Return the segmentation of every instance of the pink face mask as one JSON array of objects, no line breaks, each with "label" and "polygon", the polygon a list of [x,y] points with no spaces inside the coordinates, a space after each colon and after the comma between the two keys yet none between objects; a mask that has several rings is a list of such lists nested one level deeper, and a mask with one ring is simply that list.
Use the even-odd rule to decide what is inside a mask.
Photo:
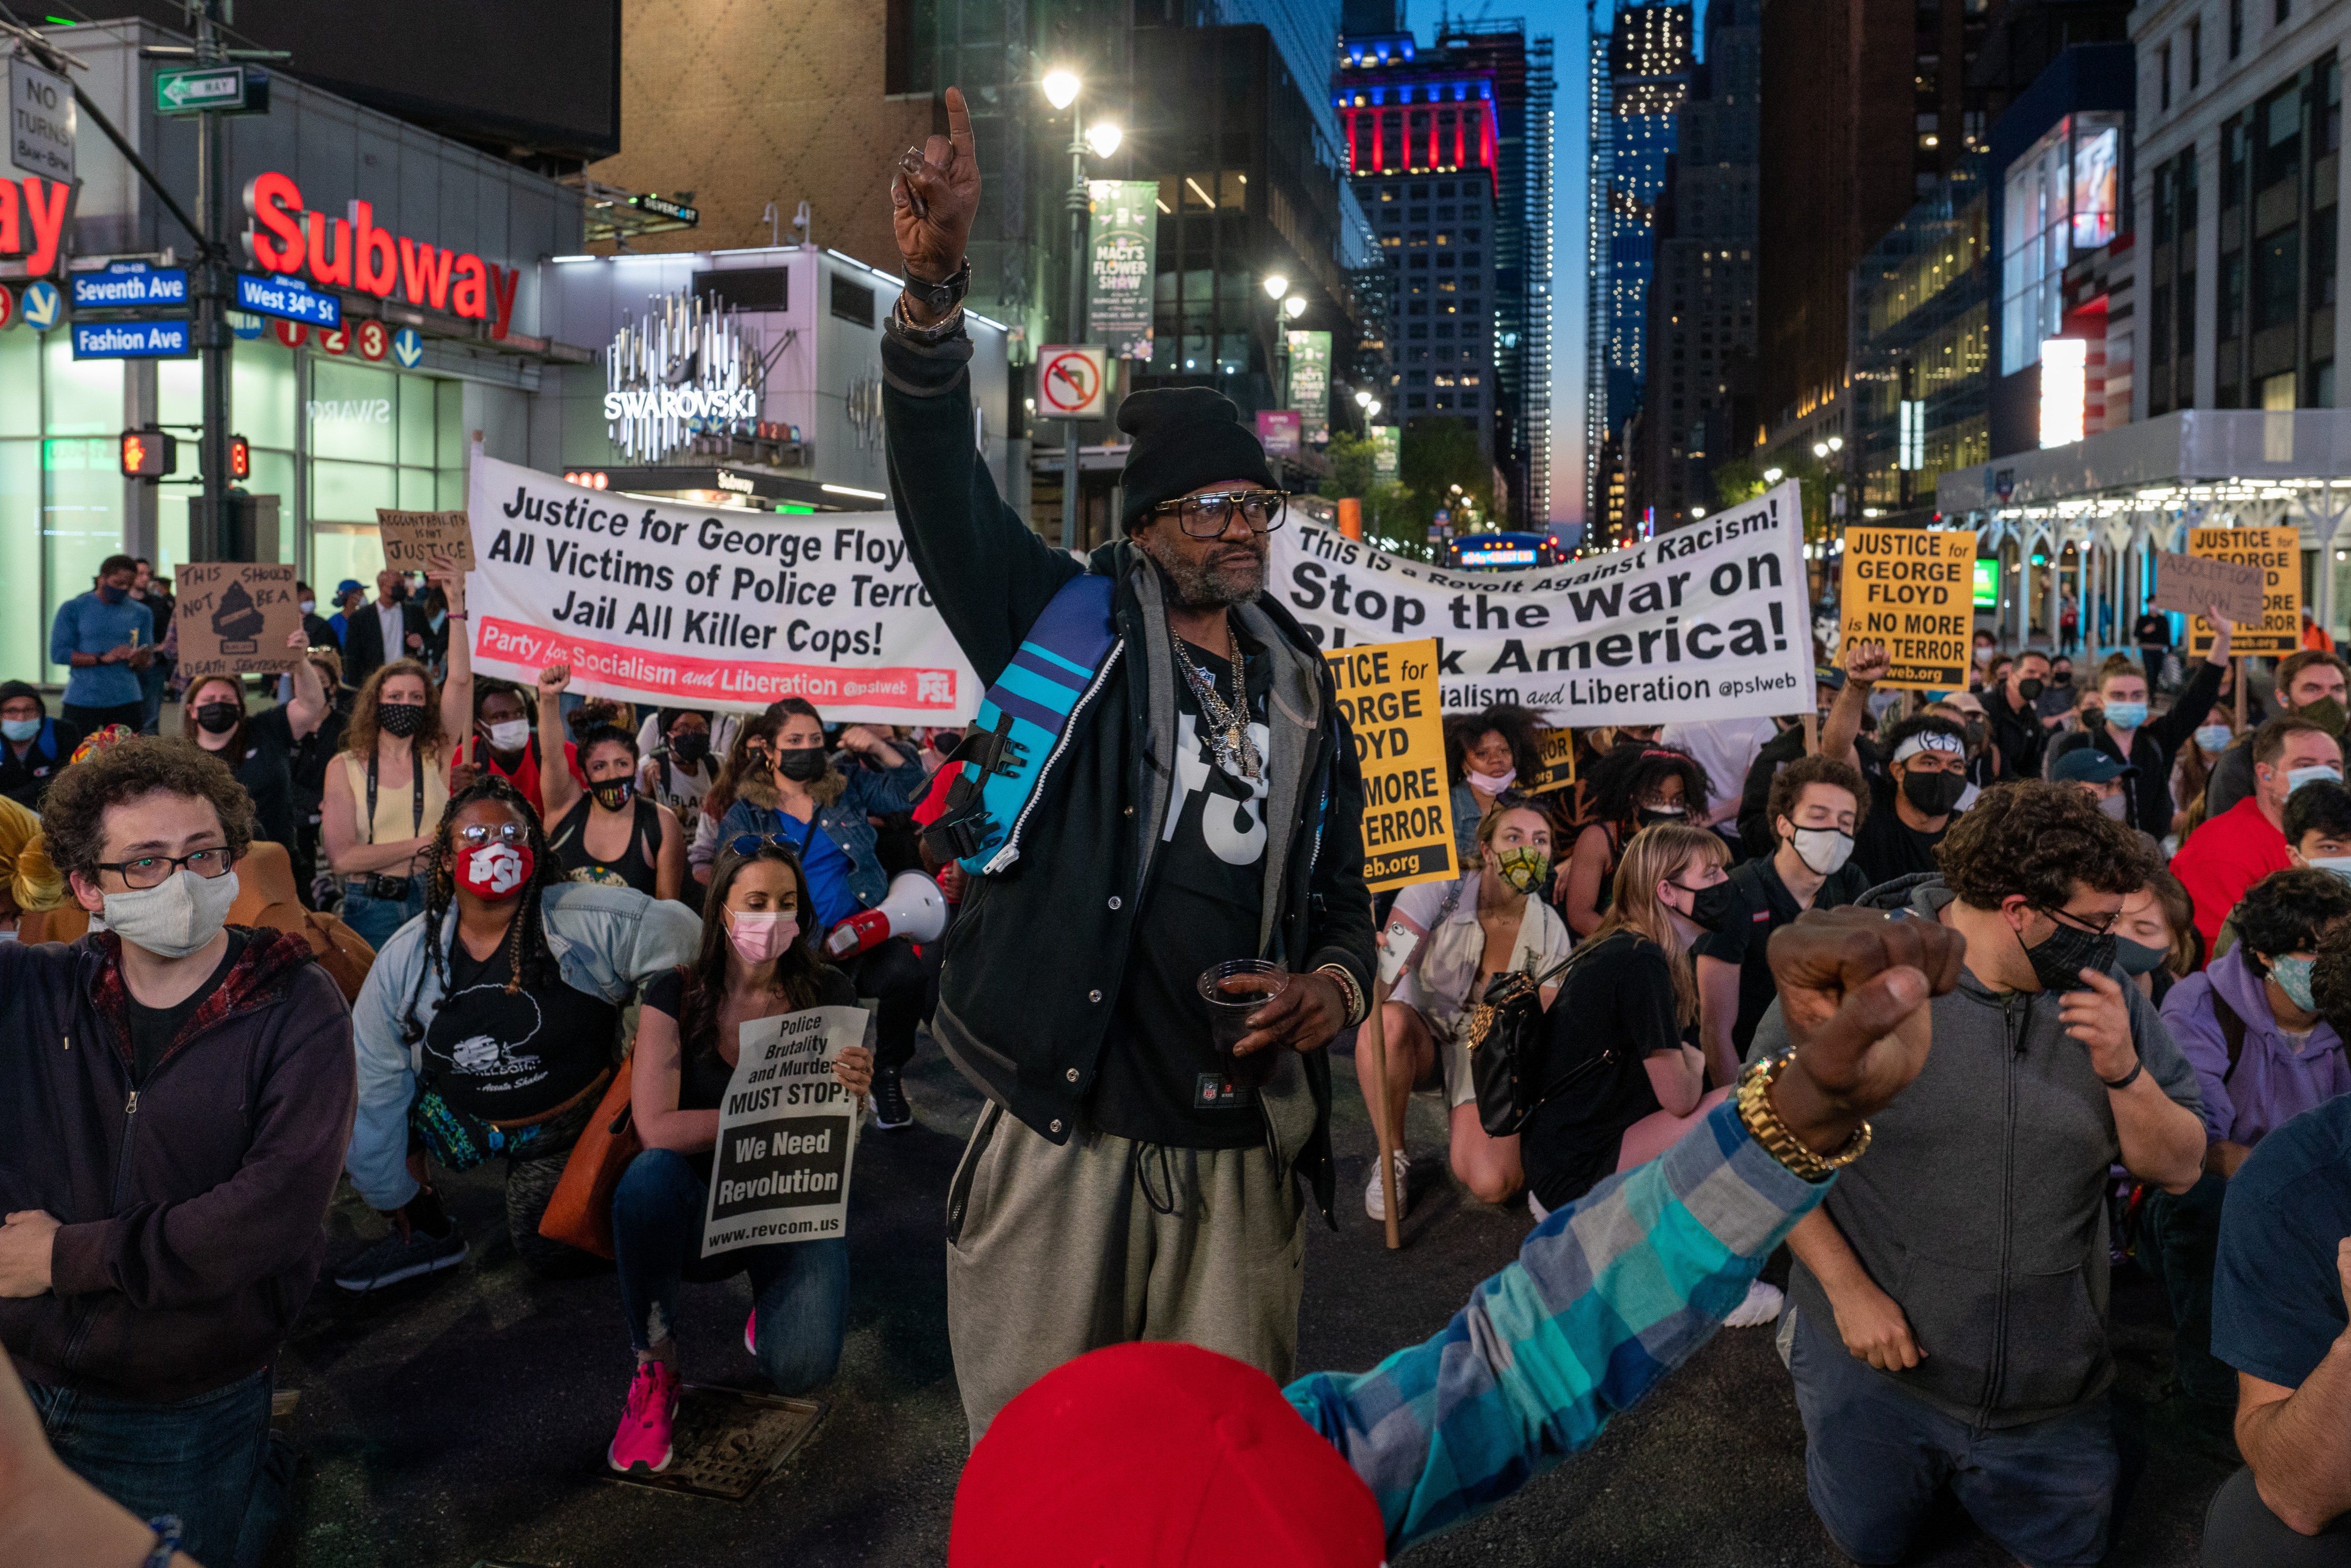
[{"label": "pink face mask", "polygon": [[730,911],[727,936],[739,957],[747,964],[760,965],[773,960],[794,942],[800,929],[797,915],[778,913]]}]

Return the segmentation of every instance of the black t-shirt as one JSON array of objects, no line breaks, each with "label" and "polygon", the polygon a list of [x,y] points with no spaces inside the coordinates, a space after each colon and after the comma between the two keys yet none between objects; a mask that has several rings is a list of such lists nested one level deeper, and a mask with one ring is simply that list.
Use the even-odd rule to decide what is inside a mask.
[{"label": "black t-shirt", "polygon": [[1900,789],[1889,776],[1872,775],[1869,781],[1872,793],[1871,810],[1857,830],[1855,852],[1848,867],[1860,867],[1866,887],[1914,873],[1939,870],[1933,852],[1944,832],[1928,833],[1912,829],[1900,820],[1896,803]]},{"label": "black t-shirt", "polygon": [[[678,1111],[720,1109],[734,1069],[716,1050],[696,1051],[688,1047],[682,1051]],[[682,1019],[685,970],[674,967],[649,983],[643,991],[643,1006],[676,1020]],[[829,965],[820,965],[818,998],[811,1006],[856,1006],[855,985],[843,972]],[[712,1151],[706,1150],[685,1156],[706,1184],[712,1170]]]},{"label": "black t-shirt", "polygon": [[0,739],[0,794],[37,811],[51,780],[66,767],[84,735],[83,729],[62,719],[48,719],[20,753],[15,743]]},{"label": "black t-shirt", "polygon": [[212,975],[193,992],[176,1005],[162,1009],[145,1007],[133,998],[127,1000],[133,1056],[134,1085],[141,1084],[168,1052],[183,1026],[224,983],[247,942],[247,932],[229,927],[227,946]]},{"label": "black t-shirt", "polygon": [[2168,617],[2149,612],[2139,617],[2134,625],[2134,638],[2138,644],[2147,646],[2168,645],[2170,641],[2170,630]]},{"label": "black t-shirt", "polygon": [[216,753],[233,770],[254,801],[257,838],[289,846],[295,841],[292,768],[298,744],[291,730],[290,707],[281,705],[246,717],[241,737],[232,737],[232,748],[242,743],[241,756],[226,751]]},{"label": "black t-shirt", "polygon": [[[1270,665],[1246,649],[1251,745],[1259,761],[1259,779],[1246,781],[1224,771],[1208,745],[1196,695],[1179,673],[1175,680],[1178,708],[1174,793],[1109,1030],[1089,1110],[1094,1126],[1111,1134],[1179,1147],[1249,1147],[1266,1135],[1255,1091],[1232,1087],[1215,1051],[1207,1007],[1196,988],[1199,975],[1217,962],[1258,956],[1268,829],[1263,811],[1270,731],[1264,721]],[[1229,702],[1233,684],[1228,661],[1186,643],[1184,651]]]},{"label": "black t-shirt", "polygon": [[1603,939],[1569,970],[1544,1019],[1544,1043],[1540,1071],[1543,1096],[1521,1131],[1520,1155],[1531,1189],[1546,1208],[1554,1209],[1582,1196],[1614,1170],[1623,1134],[1633,1124],[1661,1108],[1644,1063],[1649,1055],[1681,1045],[1670,967],[1664,948],[1629,932],[1619,931]]},{"label": "black t-shirt", "polygon": [[[1692,954],[1740,967],[1740,1005],[1731,1037],[1742,1060],[1760,1019],[1777,994],[1765,955],[1771,932],[1794,921],[1802,912],[1770,856],[1740,864],[1729,873],[1735,898],[1719,931],[1704,934],[1693,946]],[[1827,909],[1855,902],[1871,883],[1855,860],[1852,860],[1823,882],[1811,907]]]},{"label": "black t-shirt", "polygon": [[475,960],[459,937],[451,943],[448,988],[426,1032],[423,1050],[426,1082],[454,1109],[491,1121],[524,1120],[554,1109],[581,1092],[611,1060],[620,1023],[620,1009],[601,998],[577,990],[557,979],[544,988],[507,990],[512,969],[506,940],[486,960]]}]

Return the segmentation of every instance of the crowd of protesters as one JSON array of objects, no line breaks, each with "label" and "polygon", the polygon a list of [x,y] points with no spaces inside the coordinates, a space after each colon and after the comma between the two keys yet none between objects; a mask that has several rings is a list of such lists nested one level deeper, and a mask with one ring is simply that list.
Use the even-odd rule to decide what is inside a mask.
[{"label": "crowd of protesters", "polygon": [[[746,714],[618,703],[549,664],[528,688],[475,676],[465,580],[451,562],[311,598],[273,704],[233,676],[188,684],[177,735],[156,734],[172,650],[168,584],[115,557],[52,626],[65,694],[0,685],[1,1105],[0,1344],[0,1560],[48,1563],[136,1536],[156,1562],[259,1563],[283,1512],[287,1464],[270,1426],[275,1357],[317,1281],[361,1296],[457,1270],[473,1253],[443,1184],[482,1167],[499,1175],[506,1247],[547,1281],[605,1266],[558,1205],[583,1154],[637,1140],[588,1218],[617,1275],[612,1469],[669,1468],[682,1396],[679,1291],[748,1275],[744,1348],[780,1393],[822,1389],[840,1367],[855,1235],[701,1253],[720,1114],[748,1025],[809,1008],[865,1005],[872,1024],[829,1069],[882,1132],[916,1124],[903,1077],[925,1032],[987,1102],[945,1193],[946,1335],[972,1440],[951,1550],[988,1563],[1083,1512],[1083,1558],[1145,1557],[1206,1505],[1170,1506],[1186,1433],[1252,1453],[1258,1527],[1366,1564],[1473,1515],[1577,1448],[1723,1326],[1771,1326],[1804,1432],[1808,1497],[1830,1541],[1858,1563],[1903,1561],[1947,1495],[2010,1555],[2048,1568],[2101,1562],[2126,1496],[2106,1313],[2118,1260],[2154,1276],[2174,1319],[2175,1398],[2245,1459],[2211,1503],[2202,1551],[2210,1564],[2351,1563],[2351,811],[2342,662],[2310,644],[2242,691],[2227,622],[2189,668],[2152,609],[2093,671],[2074,612],[2053,648],[1978,646],[1964,689],[1891,694],[1886,649],[1856,641],[1818,669],[1808,712],[1580,731],[1557,778],[1535,713],[1503,705],[1446,722],[1454,873],[1376,900],[1365,885],[1356,751],[1320,648],[1264,585],[1285,497],[1235,404],[1197,385],[1128,395],[1119,538],[1085,561],[1048,547],[998,496],[979,455],[959,307],[910,289],[887,324],[882,398],[899,521],[935,609],[990,691],[1083,690],[1041,762],[995,730],[919,732],[837,722],[797,697]],[[1413,1198],[1405,1112],[1416,1092],[1439,1097],[1450,1171],[1475,1201],[1525,1207],[1528,1242],[1440,1333],[1363,1374],[1296,1376],[1307,1224],[1335,1223],[1334,1046],[1395,1145],[1364,1187],[1372,1219]],[[904,164],[894,213],[910,277],[954,277],[979,184],[960,94],[942,134]],[[952,908],[953,947],[865,928],[909,873]],[[353,1255],[329,1261],[322,1219],[343,1181],[380,1223]],[[1489,1090],[1496,1030],[1531,1034],[1502,1115]],[[1784,1244],[1785,1293],[1760,1277]]]}]

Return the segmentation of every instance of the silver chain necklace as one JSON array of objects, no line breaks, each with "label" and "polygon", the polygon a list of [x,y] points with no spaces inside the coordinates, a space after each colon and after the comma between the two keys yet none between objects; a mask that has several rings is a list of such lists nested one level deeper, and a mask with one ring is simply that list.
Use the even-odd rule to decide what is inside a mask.
[{"label": "silver chain necklace", "polygon": [[1229,704],[1217,692],[1214,679],[1184,652],[1184,641],[1170,629],[1176,662],[1200,704],[1208,724],[1210,747],[1221,767],[1232,776],[1252,781],[1259,778],[1259,759],[1249,735],[1244,665],[1237,636],[1228,619],[1228,636],[1236,702]]}]

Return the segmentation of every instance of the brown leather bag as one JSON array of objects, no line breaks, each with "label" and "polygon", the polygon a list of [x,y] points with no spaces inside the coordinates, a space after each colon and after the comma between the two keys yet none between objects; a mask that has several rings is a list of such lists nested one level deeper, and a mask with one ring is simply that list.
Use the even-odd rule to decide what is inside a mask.
[{"label": "brown leather bag", "polygon": [[631,1099],[632,1061],[625,1058],[574,1146],[538,1227],[541,1236],[609,1260],[615,1256],[611,1216],[612,1200],[620,1180],[643,1146],[632,1124]]}]

